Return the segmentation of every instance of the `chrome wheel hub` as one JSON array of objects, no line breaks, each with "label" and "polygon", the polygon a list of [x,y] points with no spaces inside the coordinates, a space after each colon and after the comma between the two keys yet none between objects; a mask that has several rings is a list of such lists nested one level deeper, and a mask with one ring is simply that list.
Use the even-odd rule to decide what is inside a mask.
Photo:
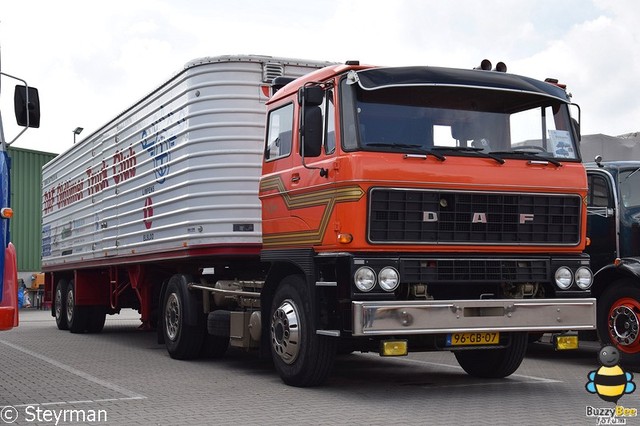
[{"label": "chrome wheel hub", "polygon": [[618,306],[612,313],[609,319],[609,327],[612,335],[618,344],[625,346],[633,344],[637,342],[639,333],[639,320],[634,310],[626,306]]},{"label": "chrome wheel hub", "polygon": [[271,339],[273,350],[285,364],[291,364],[297,359],[300,348],[299,316],[295,304],[290,300],[286,300],[274,311],[271,321]]},{"label": "chrome wheel hub", "polygon": [[165,309],[165,328],[167,337],[172,341],[174,341],[178,338],[180,323],[180,304],[177,295],[173,293],[169,295]]}]

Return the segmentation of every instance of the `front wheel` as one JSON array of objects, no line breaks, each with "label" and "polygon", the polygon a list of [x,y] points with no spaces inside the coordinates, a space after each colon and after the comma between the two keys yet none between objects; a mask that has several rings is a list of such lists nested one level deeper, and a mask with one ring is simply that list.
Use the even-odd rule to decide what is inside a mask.
[{"label": "front wheel", "polygon": [[482,378],[501,378],[506,377],[512,374],[517,370],[525,356],[528,342],[528,333],[511,333],[511,343],[506,348],[492,349],[466,350],[453,352],[459,364],[469,375]]},{"label": "front wheel", "polygon": [[316,334],[312,321],[311,308],[313,302],[309,291],[303,278],[296,275],[291,275],[283,279],[275,294],[271,308],[270,323],[270,336],[272,356],[276,369],[285,383],[292,386],[302,387],[313,386],[321,384],[327,379],[332,369],[336,353],[337,339]]},{"label": "front wheel", "polygon": [[598,334],[603,345],[612,345],[620,351],[623,364],[640,365],[640,289],[629,279],[622,279],[611,284],[597,300],[597,326]]}]

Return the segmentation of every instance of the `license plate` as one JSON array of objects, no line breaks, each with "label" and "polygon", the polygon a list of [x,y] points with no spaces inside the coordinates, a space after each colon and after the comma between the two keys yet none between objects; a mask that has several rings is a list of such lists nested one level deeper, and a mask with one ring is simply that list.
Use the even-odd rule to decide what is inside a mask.
[{"label": "license plate", "polygon": [[499,332],[479,332],[475,333],[453,333],[447,335],[446,346],[457,346],[480,345],[497,345],[499,342]]}]

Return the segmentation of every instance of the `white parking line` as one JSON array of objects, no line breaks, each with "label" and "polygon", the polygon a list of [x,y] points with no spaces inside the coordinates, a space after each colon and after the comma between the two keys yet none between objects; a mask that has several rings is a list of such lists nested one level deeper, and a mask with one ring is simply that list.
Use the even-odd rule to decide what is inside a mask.
[{"label": "white parking line", "polygon": [[[2,344],[30,356],[38,359],[67,372],[103,387],[109,389],[125,396],[125,398],[118,398],[115,400],[127,400],[146,399],[145,396],[115,384],[96,377],[70,366],[28,349],[0,339],[0,344]],[[96,401],[90,401],[85,401],[64,402],[54,403],[47,403],[50,404],[81,403],[98,402]]]}]

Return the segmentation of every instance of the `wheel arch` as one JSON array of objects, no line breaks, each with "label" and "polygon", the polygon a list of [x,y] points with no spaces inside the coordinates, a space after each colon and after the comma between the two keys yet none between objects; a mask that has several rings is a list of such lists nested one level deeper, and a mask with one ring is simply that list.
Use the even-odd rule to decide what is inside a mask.
[{"label": "wheel arch", "polygon": [[640,263],[637,258],[632,260],[630,259],[624,259],[623,262],[616,266],[612,264],[606,266],[597,271],[594,277],[594,283],[591,289],[592,295],[597,298],[601,296],[607,286],[614,282],[624,278],[629,278],[634,284],[640,288]]}]

